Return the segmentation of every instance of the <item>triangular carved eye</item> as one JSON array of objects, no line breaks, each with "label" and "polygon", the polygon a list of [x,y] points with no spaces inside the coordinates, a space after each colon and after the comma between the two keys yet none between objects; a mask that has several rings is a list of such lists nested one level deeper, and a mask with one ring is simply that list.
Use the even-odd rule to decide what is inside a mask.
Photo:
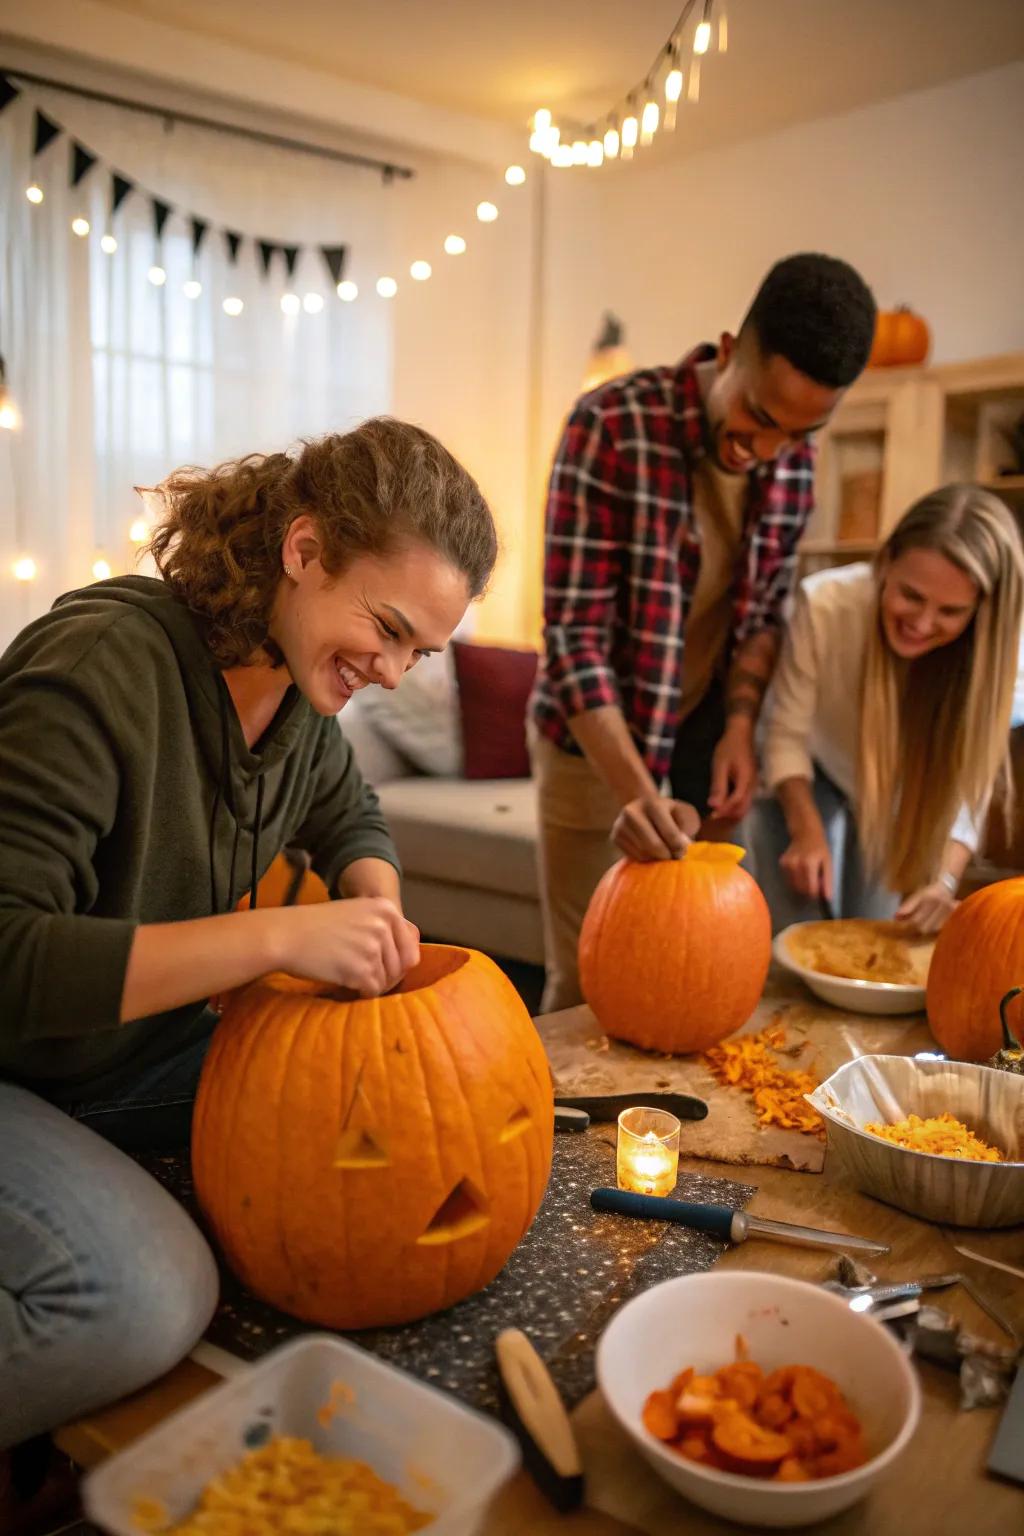
[{"label": "triangular carved eye", "polygon": [[529,1112],[524,1106],[520,1105],[509,1118],[499,1135],[499,1142],[503,1144],[512,1141],[529,1130],[532,1125],[532,1118]]},{"label": "triangular carved eye", "polygon": [[386,1146],[381,1139],[375,1139],[367,1129],[352,1128],[341,1132],[335,1152],[333,1167],[343,1169],[376,1169],[389,1167],[391,1160]]},{"label": "triangular carved eye", "polygon": [[424,1233],[417,1240],[418,1245],[439,1245],[448,1244],[479,1230],[490,1222],[486,1198],[469,1180],[463,1179],[455,1186],[435,1214]]}]

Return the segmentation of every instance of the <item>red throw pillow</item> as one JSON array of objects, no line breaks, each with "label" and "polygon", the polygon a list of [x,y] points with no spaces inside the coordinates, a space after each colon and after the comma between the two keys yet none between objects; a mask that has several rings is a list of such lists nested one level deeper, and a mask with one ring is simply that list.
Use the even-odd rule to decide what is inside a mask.
[{"label": "red throw pillow", "polygon": [[525,729],[527,705],[537,671],[537,652],[453,641],[454,663],[459,695],[463,749],[463,776],[467,779],[529,778],[530,768]]}]

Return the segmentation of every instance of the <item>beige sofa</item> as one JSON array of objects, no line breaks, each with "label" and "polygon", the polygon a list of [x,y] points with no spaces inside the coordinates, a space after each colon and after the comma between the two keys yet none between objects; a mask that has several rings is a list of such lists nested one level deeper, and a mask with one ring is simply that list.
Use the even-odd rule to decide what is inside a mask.
[{"label": "beige sofa", "polygon": [[429,939],[462,944],[516,960],[544,964],[536,857],[536,800],[531,779],[468,780],[420,773],[382,736],[356,696],[339,717],[340,728],[350,742],[364,777],[377,791],[404,868],[403,890],[406,913]]}]

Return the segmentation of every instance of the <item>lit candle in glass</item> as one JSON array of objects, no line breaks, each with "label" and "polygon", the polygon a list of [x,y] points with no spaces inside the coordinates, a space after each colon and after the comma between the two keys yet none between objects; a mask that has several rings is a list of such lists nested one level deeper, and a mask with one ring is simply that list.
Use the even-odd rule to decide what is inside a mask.
[{"label": "lit candle in glass", "polygon": [[617,1182],[619,1188],[645,1194],[669,1195],[676,1185],[678,1173],[680,1122],[676,1117],[665,1111],[639,1106],[622,1111],[618,1119],[617,1158]]}]

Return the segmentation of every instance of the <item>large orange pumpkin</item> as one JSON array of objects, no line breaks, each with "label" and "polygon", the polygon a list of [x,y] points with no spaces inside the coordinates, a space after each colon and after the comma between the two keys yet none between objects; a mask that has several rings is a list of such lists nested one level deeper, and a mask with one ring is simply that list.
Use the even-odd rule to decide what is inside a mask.
[{"label": "large orange pumpkin", "polygon": [[1003,1043],[999,1006],[1004,995],[1014,987],[1024,984],[1024,878],[1014,878],[983,887],[964,900],[953,912],[939,934],[929,971],[926,999],[929,1027],[939,1045],[953,1059],[986,1062]]},{"label": "large orange pumpkin", "polygon": [[732,844],[695,842],[680,859],[645,864],[622,860],[605,874],[594,893],[580,933],[579,970],[583,994],[605,1032],[644,1048],[674,1053],[702,1051],[730,1034],[748,1019],[760,997],[771,960],[771,926],[767,904],[757,884],[739,865],[745,850]]},{"label": "large orange pumpkin", "polygon": [[878,311],[875,333],[868,366],[876,367],[897,366],[910,366],[922,363],[927,359],[931,338],[928,324],[907,306],[900,306],[892,311]]},{"label": "large orange pumpkin", "polygon": [[324,985],[275,973],[229,995],[203,1070],[194,1113],[192,1155],[195,1185],[203,1212],[231,1267],[255,1294],[302,1318],[327,1327],[349,1329],[406,1322],[450,1306],[493,1280],[531,1224],[549,1178],[553,1144],[553,1090],[546,1054],[526,1009],[509,981],[487,957],[468,949],[423,945],[422,960],[394,993],[371,1000],[353,999]]}]

